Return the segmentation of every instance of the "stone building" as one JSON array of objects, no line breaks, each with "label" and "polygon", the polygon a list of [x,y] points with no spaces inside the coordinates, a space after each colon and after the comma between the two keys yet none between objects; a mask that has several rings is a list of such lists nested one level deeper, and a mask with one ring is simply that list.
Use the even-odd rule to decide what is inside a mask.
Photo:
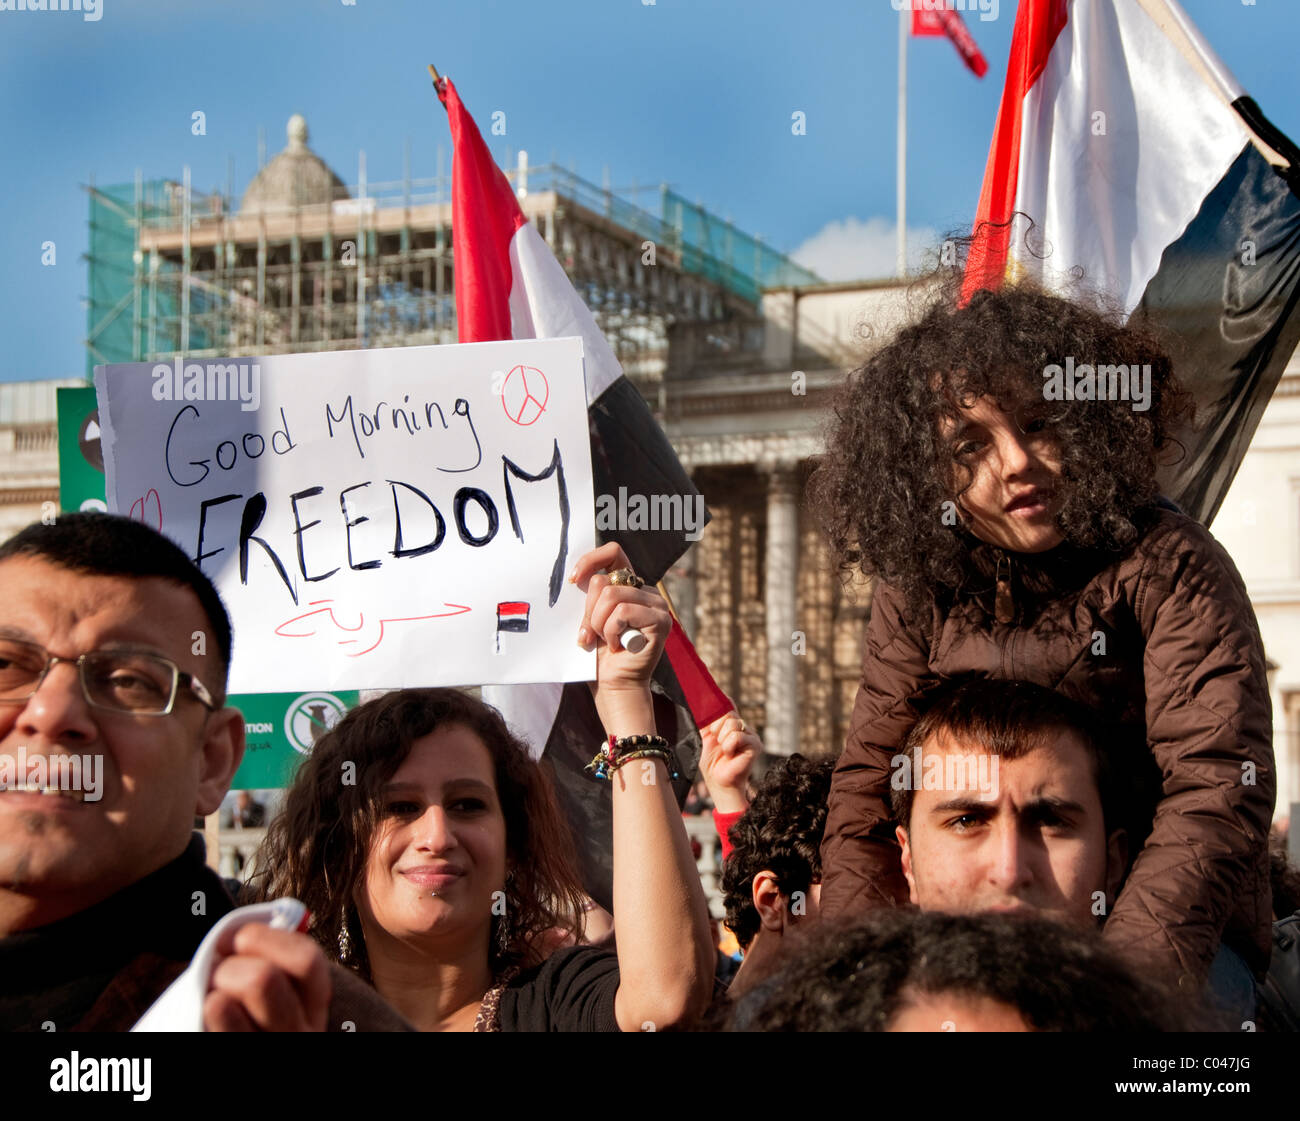
[{"label": "stone building", "polygon": [[85,384],[77,378],[0,384],[0,540],[7,539],[23,527],[42,518],[42,514],[58,507],[58,472],[55,394],[58,387]]},{"label": "stone building", "polygon": [[[759,728],[770,753],[835,754],[843,744],[860,674],[861,642],[870,603],[870,587],[834,572],[825,541],[802,499],[812,459],[820,452],[829,396],[864,353],[863,326],[882,332],[898,317],[903,289],[894,281],[770,288],[762,295],[760,324],[733,331],[726,347],[716,346],[716,327],[682,326],[672,332],[664,422],[669,438],[706,499],[714,520],[668,581],[670,593],[702,656],[747,719]],[[699,344],[700,335],[714,338],[711,350]]]}]

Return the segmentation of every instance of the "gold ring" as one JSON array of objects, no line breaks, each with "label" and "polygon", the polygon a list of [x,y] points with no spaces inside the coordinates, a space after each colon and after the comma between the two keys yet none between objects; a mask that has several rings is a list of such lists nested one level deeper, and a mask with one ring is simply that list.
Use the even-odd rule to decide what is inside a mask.
[{"label": "gold ring", "polygon": [[636,588],[644,587],[644,581],[640,578],[629,568],[622,568],[610,573],[609,581],[612,586],[624,586]]}]

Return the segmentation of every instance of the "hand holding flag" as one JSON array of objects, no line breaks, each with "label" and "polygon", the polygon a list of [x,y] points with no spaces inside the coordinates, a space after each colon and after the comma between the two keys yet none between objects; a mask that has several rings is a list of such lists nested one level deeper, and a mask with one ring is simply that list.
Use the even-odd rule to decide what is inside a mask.
[{"label": "hand holding flag", "polygon": [[723,813],[743,812],[748,807],[747,784],[754,763],[763,750],[762,742],[734,710],[701,729],[702,746],[700,770],[716,810]]},{"label": "hand holding flag", "polygon": [[[618,543],[610,542],[583,555],[575,565],[571,581],[588,595],[578,641],[585,649],[597,649],[597,676],[595,692],[599,708],[601,693],[615,694],[622,689],[634,689],[647,684],[663,650],[672,620],[663,598],[652,588],[613,584],[604,570],[629,568],[627,559]],[[647,641],[634,650],[624,644],[624,639],[634,631]]]}]

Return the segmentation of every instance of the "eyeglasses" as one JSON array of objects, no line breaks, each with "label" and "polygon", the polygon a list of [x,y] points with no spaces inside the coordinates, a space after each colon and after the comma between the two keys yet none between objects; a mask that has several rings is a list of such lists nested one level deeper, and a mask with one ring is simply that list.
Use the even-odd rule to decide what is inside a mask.
[{"label": "eyeglasses", "polygon": [[134,651],[92,651],[73,658],[54,656],[38,644],[12,639],[0,639],[0,704],[23,702],[34,696],[54,663],[65,662],[77,665],[84,698],[90,705],[112,711],[140,715],[166,715],[172,712],[181,685],[208,709],[215,710],[217,706],[211,693],[201,682],[165,657]]}]

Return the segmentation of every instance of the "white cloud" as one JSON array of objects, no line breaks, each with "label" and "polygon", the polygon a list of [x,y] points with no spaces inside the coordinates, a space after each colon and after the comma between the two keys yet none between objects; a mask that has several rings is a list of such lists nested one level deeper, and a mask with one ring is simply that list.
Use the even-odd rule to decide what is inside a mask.
[{"label": "white cloud", "polygon": [[[880,217],[873,217],[863,221],[855,217],[830,222],[790,254],[793,259],[828,281],[877,279],[895,276],[897,255],[896,222]],[[924,266],[927,252],[932,259],[940,235],[931,227],[908,227],[908,261],[910,271]]]}]

